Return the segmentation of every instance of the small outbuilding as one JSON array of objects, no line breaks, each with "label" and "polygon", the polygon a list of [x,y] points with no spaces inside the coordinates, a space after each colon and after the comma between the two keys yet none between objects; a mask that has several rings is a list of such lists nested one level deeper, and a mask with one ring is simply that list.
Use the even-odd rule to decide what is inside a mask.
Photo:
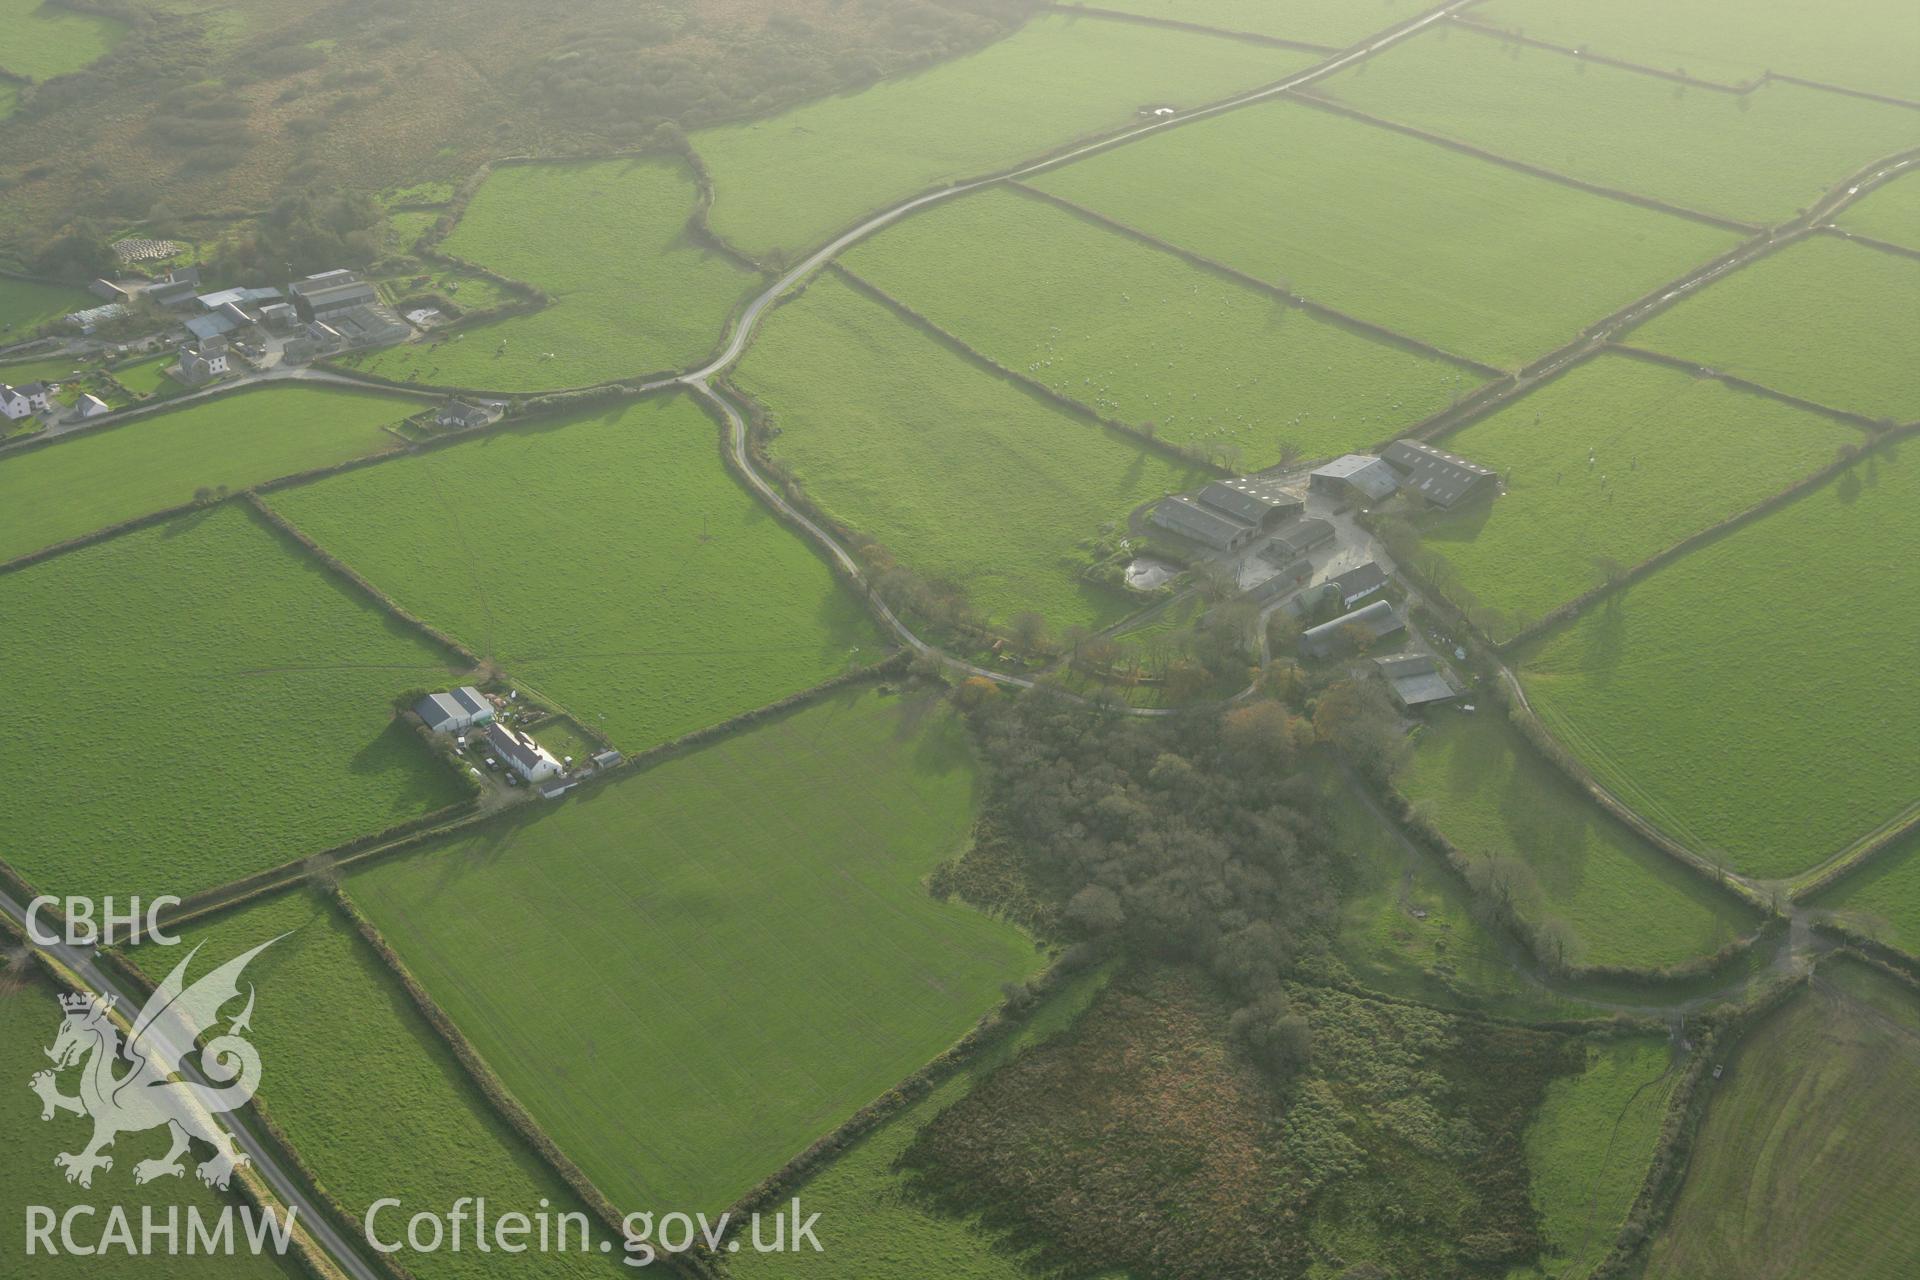
[{"label": "small outbuilding", "polygon": [[1431,654],[1407,654],[1375,659],[1375,666],[1387,681],[1396,700],[1407,709],[1451,701],[1461,696],[1461,691]]},{"label": "small outbuilding", "polygon": [[435,411],[435,421],[438,426],[454,429],[463,429],[487,425],[492,419],[491,412],[484,407],[468,404],[459,400],[449,400]]},{"label": "small outbuilding", "polygon": [[1388,577],[1376,562],[1368,561],[1329,579],[1340,590],[1343,607],[1351,608],[1360,601],[1380,592],[1387,585]]},{"label": "small outbuilding", "polygon": [[1337,535],[1334,527],[1327,519],[1309,518],[1294,523],[1275,536],[1261,552],[1262,557],[1276,564],[1286,564],[1302,557],[1311,550],[1333,539]]}]

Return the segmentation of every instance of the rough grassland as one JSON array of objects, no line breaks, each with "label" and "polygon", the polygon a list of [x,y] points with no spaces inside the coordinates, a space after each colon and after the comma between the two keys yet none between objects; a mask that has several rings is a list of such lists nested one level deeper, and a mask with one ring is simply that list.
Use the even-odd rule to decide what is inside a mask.
[{"label": "rough grassland", "polygon": [[1517,857],[1531,868],[1539,886],[1538,914],[1565,919],[1579,939],[1573,959],[1588,965],[1654,969],[1712,953],[1758,925],[1754,915],[1730,894],[1722,895],[1611,820],[1545,762],[1532,755],[1496,715],[1443,712],[1422,731],[1400,787],[1450,841],[1469,856]]},{"label": "rough grassland", "polygon": [[1627,341],[1710,366],[1805,399],[1873,417],[1905,422],[1920,417],[1920,362],[1911,357],[1920,346],[1920,260],[1823,235],[1804,240],[1729,275],[1629,333]]},{"label": "rough grassland", "polygon": [[1912,1211],[1912,1189],[1920,1178],[1920,1011],[1910,990],[1869,969],[1828,963],[1808,991],[1747,1036],[1728,1062],[1725,1078],[1716,1085],[1670,1225],[1654,1244],[1649,1280],[1897,1280],[1911,1275],[1920,1250],[1920,1219]]},{"label": "rough grassland", "polygon": [[1340,47],[1353,44],[1372,33],[1408,19],[1432,7],[1421,0],[1286,0],[1285,4],[1267,0],[1088,0],[1088,7],[1118,11],[1212,27],[1219,30],[1257,34]]},{"label": "rough grassland", "polygon": [[0,338],[7,342],[19,342],[39,326],[70,312],[101,304],[101,300],[81,290],[0,276]]},{"label": "rough grassland", "polygon": [[1920,142],[1920,114],[1906,108],[1789,84],[1770,84],[1744,97],[1685,87],[1666,80],[1443,26],[1315,88],[1362,110],[1598,184],[1739,220],[1770,224],[1787,220],[1858,168]]},{"label": "rough grassland", "polygon": [[1910,836],[1875,856],[1872,861],[1838,881],[1831,889],[1814,897],[1809,905],[1820,911],[1832,912],[1843,923],[1907,954],[1920,956],[1920,837]]},{"label": "rough grassland", "polygon": [[[125,1135],[113,1146],[114,1169],[97,1174],[91,1191],[67,1183],[52,1161],[55,1153],[81,1151],[93,1128],[87,1118],[64,1114],[42,1123],[40,1101],[26,1086],[31,1075],[50,1066],[42,1051],[53,1043],[62,1021],[57,988],[24,967],[18,972],[0,968],[0,1070],[11,1087],[0,1090],[0,1123],[10,1142],[6,1159],[0,1162],[0,1256],[7,1260],[6,1274],[16,1280],[256,1280],[270,1276],[296,1280],[308,1273],[294,1262],[267,1256],[130,1257],[117,1248],[104,1257],[25,1255],[27,1205],[40,1205],[62,1215],[73,1205],[99,1205],[96,1217],[75,1217],[75,1240],[84,1245],[98,1242],[110,1204],[125,1207],[137,1241],[143,1206],[151,1206],[162,1222],[171,1208],[184,1217],[191,1206],[211,1227],[225,1204],[243,1204],[236,1191],[230,1198],[205,1187],[189,1171],[182,1179],[160,1179],[142,1186],[134,1184],[132,1170],[138,1160],[163,1156],[168,1142],[161,1131]],[[62,1072],[59,1086],[70,1095],[76,1092],[77,1071]],[[235,1236],[244,1239],[243,1222],[236,1207]]]},{"label": "rough grassland", "polygon": [[631,752],[774,701],[881,656],[884,648],[860,602],[842,588],[811,549],[747,496],[721,466],[714,422],[685,398],[651,400],[504,432],[273,495],[275,508],[411,611],[489,657]]},{"label": "rough grassland", "polygon": [[1677,1077],[1666,1040],[1654,1037],[1591,1040],[1584,1073],[1551,1081],[1541,1108],[1526,1136],[1527,1157],[1547,1244],[1537,1274],[1557,1277],[1583,1275],[1605,1256],[1642,1185],[1661,1127],[1667,1100]]},{"label": "rough grassland", "polygon": [[1604,580],[1597,557],[1629,566],[1757,502],[1832,461],[1841,447],[1864,444],[1865,433],[1843,422],[1631,357],[1601,355],[1442,442],[1443,447],[1501,471],[1507,485],[1501,498],[1457,514],[1438,515],[1421,526],[1425,551],[1442,556],[1453,572],[1443,580],[1505,616],[1501,636]]},{"label": "rough grassland", "polygon": [[1586,325],[1734,244],[1734,234],[1555,184],[1297,102],[1272,102],[1181,127],[1039,176],[1034,183],[1128,224],[1359,317],[1498,367],[1519,366],[1567,341]]},{"label": "rough grassland", "polygon": [[755,254],[778,248],[790,254],[819,243],[865,214],[949,179],[991,172],[1078,139],[1138,122],[1142,106],[1193,107],[1272,82],[1313,62],[1309,54],[1136,24],[1049,14],[974,54],[852,94],[826,98],[769,119],[704,130],[692,139],[713,175],[716,191],[711,225],[727,241]]},{"label": "rough grassland", "polygon": [[1340,919],[1331,952],[1346,972],[1331,975],[1371,990],[1436,1004],[1526,1019],[1579,1018],[1592,1012],[1529,983],[1519,969],[1531,963],[1517,941],[1495,936],[1475,917],[1467,887],[1432,854],[1404,839],[1366,801],[1358,785],[1330,772],[1324,783],[1326,821],[1350,871],[1342,890]]},{"label": "rough grassland", "polygon": [[1911,766],[1920,745],[1920,683],[1889,677],[1891,655],[1910,653],[1920,590],[1920,462],[1908,448],[1895,461],[1879,455],[1795,503],[1669,565],[1542,642],[1524,659],[1522,675],[1535,708],[1610,788],[1663,828],[1701,851],[1724,850],[1734,867],[1759,876],[1785,876],[1812,866],[1920,801]]},{"label": "rough grassland", "polygon": [[[974,778],[964,726],[926,695],[903,699],[852,691],[650,770],[353,877],[351,892],[548,1133],[621,1207],[716,1211],[958,1038],[996,1000],[999,986],[1036,968],[1033,946],[1010,926],[928,894],[921,880],[968,837]],[[504,963],[502,939],[540,939]]]},{"label": "rough grassland", "polygon": [[0,0],[0,26],[7,34],[0,46],[0,68],[40,81],[80,69],[110,51],[126,29],[120,21],[76,12],[37,0]]},{"label": "rough grassland", "polygon": [[924,1125],[1007,1062],[1067,1029],[1101,990],[1105,973],[1082,975],[1055,993],[1008,1038],[975,1058],[920,1099],[793,1189],[809,1213],[819,1212],[830,1241],[822,1252],[759,1254],[744,1250],[730,1258],[730,1269],[739,1280],[840,1279],[851,1276],[885,1277],[889,1280],[1032,1280],[1033,1272],[987,1228],[974,1219],[950,1215],[928,1207],[915,1196],[894,1163]]},{"label": "rough grassland", "polygon": [[1063,411],[966,360],[836,278],[821,278],[770,318],[739,371],[738,383],[772,411],[781,433],[771,448],[795,472],[811,497],[837,519],[880,543],[923,577],[957,582],[983,614],[1003,621],[1023,610],[1039,611],[1055,628],[1111,623],[1134,606],[1121,592],[1089,585],[1078,577],[1088,558],[1075,547],[1147,500],[1189,487],[1203,477]]},{"label": "rough grassland", "polygon": [[390,621],[238,505],[228,504],[0,576],[0,669],[7,673],[9,731],[0,737],[0,771],[34,783],[13,789],[0,823],[7,861],[41,888],[58,893],[188,894],[438,809],[461,796],[446,767],[391,715],[396,694],[446,678],[449,656]]},{"label": "rough grassland", "polygon": [[1475,20],[1505,29],[1520,28],[1528,36],[1669,70],[1683,69],[1696,76],[1727,82],[1746,81],[1768,70],[1851,88],[1920,100],[1920,61],[1913,58],[1914,14],[1906,0],[1837,0],[1817,6],[1796,4],[1740,6],[1738,20],[1730,20],[1723,0],[1495,0],[1469,11]]},{"label": "rough grassland", "polygon": [[1274,463],[1283,438],[1313,457],[1333,455],[1391,437],[1478,384],[1482,375],[1362,336],[1032,197],[997,188],[938,206],[853,249],[847,265],[993,359],[1132,426],[1152,423],[1161,438],[1188,445],[1238,449],[1249,468]]},{"label": "rough grassland", "polygon": [[507,276],[540,286],[553,303],[539,312],[380,352],[357,361],[358,367],[394,379],[512,391],[535,391],[594,384],[691,364],[718,344],[729,310],[758,278],[724,255],[693,242],[686,228],[697,199],[694,179],[682,160],[645,159],[583,164],[502,166],[490,175],[442,249]]},{"label": "rough grassland", "polygon": [[[135,959],[156,983],[195,945],[206,946],[192,973],[284,934],[247,967],[246,978],[258,992],[252,1035],[265,1067],[259,1098],[315,1175],[360,1223],[374,1200],[398,1196],[405,1207],[385,1210],[376,1221],[383,1240],[404,1240],[405,1220],[420,1208],[443,1214],[461,1196],[485,1196],[490,1216],[511,1212],[537,1213],[544,1197],[551,1213],[585,1212],[571,1191],[499,1116],[372,951],[329,902],[296,891],[183,930],[181,947],[142,947]],[[395,1258],[422,1280],[498,1275],[499,1264],[473,1249],[470,1233],[464,1251],[404,1252]],[[533,1250],[514,1259],[513,1275],[604,1276],[623,1269],[599,1255]]]},{"label": "rough grassland", "polygon": [[1920,251],[1920,174],[1909,173],[1877,189],[1856,204],[1843,211],[1836,221],[1843,227],[1854,232]]},{"label": "rough grassland", "polygon": [[418,404],[388,396],[280,385],[214,398],[0,459],[0,561],[151,512],[188,503],[200,488],[242,489],[267,480],[398,447],[399,441],[380,428],[416,412]]}]

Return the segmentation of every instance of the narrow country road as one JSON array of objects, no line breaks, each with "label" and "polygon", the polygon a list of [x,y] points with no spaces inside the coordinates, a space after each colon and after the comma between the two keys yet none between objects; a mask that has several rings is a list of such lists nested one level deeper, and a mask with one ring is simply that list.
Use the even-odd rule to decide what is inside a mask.
[{"label": "narrow country road", "polygon": [[[296,1225],[352,1280],[383,1280],[382,1275],[366,1262],[356,1245],[338,1231],[319,1205],[313,1202],[280,1162],[274,1150],[259,1138],[237,1113],[225,1113],[218,1121],[248,1157],[253,1168],[284,1206],[297,1211]],[[92,960],[92,949],[57,943],[49,945],[29,942],[71,972],[89,991],[113,999],[121,1012],[130,1018],[145,1002],[130,998]],[[26,909],[8,894],[0,890],[0,910],[26,935]],[[207,1083],[182,1055],[180,1076],[203,1085]],[[25,1087],[25,1082],[0,1081],[0,1087]]]}]

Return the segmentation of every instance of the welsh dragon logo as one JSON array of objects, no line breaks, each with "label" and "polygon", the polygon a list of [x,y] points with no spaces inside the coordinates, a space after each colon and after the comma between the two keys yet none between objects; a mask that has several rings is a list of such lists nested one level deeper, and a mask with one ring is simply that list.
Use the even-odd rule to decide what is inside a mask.
[{"label": "welsh dragon logo", "polygon": [[[53,1045],[45,1051],[55,1067],[35,1073],[29,1086],[41,1098],[43,1122],[64,1111],[93,1118],[93,1139],[78,1153],[61,1153],[53,1159],[68,1181],[90,1188],[95,1170],[112,1170],[113,1158],[103,1152],[123,1133],[138,1133],[165,1125],[172,1143],[163,1157],[138,1161],[133,1170],[135,1183],[184,1174],[182,1159],[194,1137],[211,1146],[216,1154],[196,1167],[197,1178],[210,1187],[227,1189],[233,1170],[248,1160],[213,1118],[245,1103],[254,1093],[261,1077],[258,1051],[244,1036],[250,1025],[255,993],[249,984],[245,1009],[196,1051],[202,1031],[216,1024],[221,1008],[239,996],[239,977],[245,966],[277,937],[237,957],[188,985],[185,974],[199,947],[177,965],[140,1010],[123,1045],[112,1014],[113,1001],[92,994],[60,996],[64,1019]],[[178,1078],[183,1059],[196,1052],[204,1084]],[[56,1074],[78,1066],[78,1096],[61,1094]]]}]

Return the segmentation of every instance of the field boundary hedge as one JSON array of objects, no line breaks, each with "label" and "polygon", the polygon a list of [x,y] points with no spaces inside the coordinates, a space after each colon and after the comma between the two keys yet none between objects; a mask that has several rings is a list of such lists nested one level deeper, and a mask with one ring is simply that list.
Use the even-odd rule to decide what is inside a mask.
[{"label": "field boundary hedge", "polygon": [[1371,340],[1404,349],[1469,370],[1489,379],[1511,378],[1510,372],[1444,349],[1413,336],[1361,318],[1321,302],[1304,297],[1276,283],[1266,281],[1223,262],[1164,239],[1067,198],[1016,179],[1007,181],[1008,188],[1055,206],[1106,229],[1180,259],[1197,268],[1247,286]]},{"label": "field boundary hedge", "polygon": [[1676,369],[1696,377],[1706,377],[1733,388],[1771,399],[1795,408],[1844,421],[1875,434],[1889,429],[1889,423],[1853,411],[1807,399],[1705,364],[1657,350],[1619,341],[1611,341],[1606,344],[1609,352]]},{"label": "field boundary hedge", "polygon": [[1551,969],[1557,968],[1570,980],[1611,980],[1651,986],[1706,977],[1729,967],[1760,944],[1767,935],[1767,919],[1760,920],[1752,931],[1731,941],[1712,954],[1695,956],[1672,965],[1644,968],[1620,965],[1555,964],[1541,955],[1535,933],[1537,926],[1511,909],[1502,909],[1474,890],[1469,872],[1473,861],[1442,832],[1398,787],[1388,784],[1383,793],[1388,813],[1397,827],[1437,857],[1467,891],[1469,898],[1492,916],[1539,963]]},{"label": "field boundary hedge", "polygon": [[[263,1130],[301,1191],[316,1200],[346,1240],[359,1239],[359,1223],[321,1179],[256,1094],[241,1105],[246,1116]],[[95,953],[98,965],[131,987],[144,1000],[151,997],[158,983],[115,945]],[[355,1248],[356,1255],[393,1280],[413,1280],[413,1275],[392,1254],[373,1252],[371,1260]],[[301,1248],[301,1261],[317,1274],[343,1280],[344,1276],[303,1231],[300,1235],[325,1262],[317,1266]],[[260,1175],[249,1165],[239,1165],[243,1183],[248,1189],[248,1198],[259,1207],[252,1181]],[[51,973],[65,974],[65,970],[35,951],[40,964]],[[78,987],[61,976],[61,985]]]},{"label": "field boundary hedge", "polygon": [[1819,234],[1827,234],[1884,252],[1906,257],[1920,259],[1920,248],[1914,248],[1866,235],[1835,225],[1827,225],[1819,229]]},{"label": "field boundary hedge", "polygon": [[1689,75],[1680,70],[1666,70],[1525,35],[1518,30],[1504,29],[1459,13],[1450,15],[1446,20],[1470,31],[1505,42],[1543,50],[1594,63],[1658,78],[1692,87],[1741,97],[1764,84],[1768,76],[1764,74],[1746,82],[1734,83],[1716,82]]},{"label": "field boundary hedge", "polygon": [[1192,33],[1244,41],[1326,56],[1341,52],[1342,48],[1266,34],[1211,26],[1196,22],[1116,10],[1091,5],[1053,0],[1040,6],[1045,11],[1071,16],[1082,16],[1160,28],[1180,30]]},{"label": "field boundary hedge", "polygon": [[1724,1014],[1714,1015],[1688,1061],[1685,1072],[1669,1098],[1667,1110],[1641,1186],[1624,1219],[1611,1250],[1589,1274],[1589,1280],[1621,1280],[1639,1273],[1646,1260],[1645,1251],[1670,1217],[1683,1184],[1700,1123],[1709,1104],[1709,1068],[1717,1054],[1726,1054],[1761,1020],[1806,990],[1810,972],[1782,981],[1750,1003]]},{"label": "field boundary hedge", "polygon": [[1911,805],[1887,823],[1857,840],[1826,861],[1791,881],[1791,895],[1797,904],[1811,898],[1877,858],[1889,849],[1920,830],[1920,803]]},{"label": "field boundary hedge", "polygon": [[1310,88],[1289,90],[1286,96],[1294,100],[1370,126],[1394,132],[1526,175],[1598,196],[1750,236],[1763,230],[1762,226],[1675,204],[1624,189],[1592,182],[1416,126],[1380,117],[1315,92]]},{"label": "field boundary hedge", "polygon": [[157,524],[198,511],[210,509],[224,499],[210,501],[194,501],[152,512],[110,525],[22,555],[0,564],[0,575],[15,572],[42,561]]},{"label": "field boundary hedge", "polygon": [[836,260],[826,264],[828,270],[862,293],[969,362],[1080,419],[1123,436],[1131,442],[1186,465],[1203,467],[1222,475],[1232,475],[1231,470],[1187,446],[1165,440],[1139,427],[1113,418],[1029,376],[1010,369],[886,291]]},{"label": "field boundary hedge", "polygon": [[1597,602],[1625,590],[1683,556],[1732,533],[1824,485],[1867,459],[1886,444],[1894,443],[1920,431],[1920,422],[1879,432],[1856,451],[1848,451],[1824,466],[1793,481],[1773,494],[1650,555],[1608,581],[1591,588],[1559,606],[1505,640],[1486,639],[1491,648],[1504,655],[1519,650],[1582,615]]},{"label": "field boundary hedge", "polygon": [[391,618],[419,632],[464,661],[470,669],[484,665],[481,657],[455,638],[411,613],[341,559],[334,555],[275,510],[254,490],[246,490],[239,496],[259,517],[318,561],[331,573],[346,581],[371,600]]}]

